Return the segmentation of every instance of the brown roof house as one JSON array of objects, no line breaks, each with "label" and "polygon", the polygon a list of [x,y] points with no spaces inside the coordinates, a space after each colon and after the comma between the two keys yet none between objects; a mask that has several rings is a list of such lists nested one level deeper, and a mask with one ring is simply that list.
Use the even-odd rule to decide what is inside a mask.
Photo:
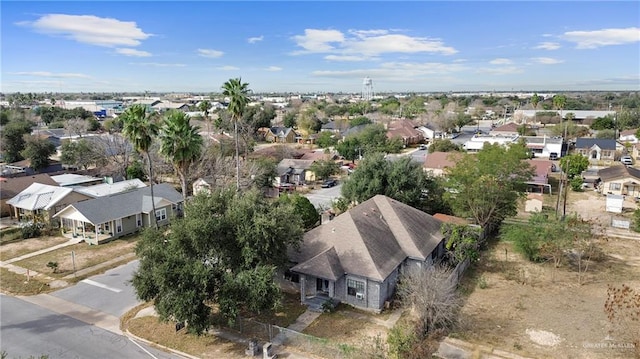
[{"label": "brown roof house", "polygon": [[3,217],[12,215],[10,205],[6,202],[10,199],[14,197],[21,192],[34,183],[38,183],[55,186],[59,185],[47,174],[35,174],[37,175],[18,177],[8,178],[0,177],[0,202],[1,216]]},{"label": "brown roof house", "polygon": [[513,136],[518,136],[519,134],[518,129],[519,125],[513,122],[508,123],[495,128],[491,130],[489,134],[492,135]]},{"label": "brown roof house", "polygon": [[424,138],[423,132],[415,128],[412,122],[408,120],[395,120],[389,124],[387,130],[387,138],[391,139],[397,137],[401,138],[403,145],[407,145],[416,144],[422,142]]},{"label": "brown roof house", "polygon": [[456,158],[462,154],[454,152],[434,152],[428,154],[423,165],[423,170],[426,172],[431,172],[432,175],[437,176],[443,176],[446,168],[449,167],[454,167],[456,164]]},{"label": "brown roof house", "polygon": [[289,271],[298,275],[302,302],[313,301],[318,298],[325,300],[341,301],[359,308],[375,311],[380,311],[394,292],[400,273],[407,268],[429,266],[440,260],[444,253],[444,239],[440,229],[442,223],[430,215],[412,207],[382,195],[376,196],[306,233],[299,250],[290,250],[289,259],[295,264]]},{"label": "brown roof house", "polygon": [[604,194],[623,195],[634,197],[640,197],[640,170],[630,167],[619,165],[609,167],[597,171],[601,181],[598,185],[598,191]]}]

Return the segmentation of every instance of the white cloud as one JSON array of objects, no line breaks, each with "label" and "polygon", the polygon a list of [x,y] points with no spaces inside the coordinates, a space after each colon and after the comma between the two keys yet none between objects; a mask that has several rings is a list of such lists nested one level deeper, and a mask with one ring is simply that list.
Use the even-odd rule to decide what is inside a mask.
[{"label": "white cloud", "polygon": [[278,71],[282,71],[282,68],[277,66],[268,66],[270,67],[266,68],[266,71],[276,72]]},{"label": "white cloud", "polygon": [[324,59],[330,61],[338,61],[355,62],[369,60],[370,58],[366,56],[348,55],[328,55],[324,57]]},{"label": "white cloud", "polygon": [[512,60],[504,58],[498,58],[491,60],[489,63],[493,65],[508,65],[513,63]]},{"label": "white cloud", "polygon": [[226,65],[228,66],[223,66],[215,68],[218,70],[226,71],[230,71],[239,70],[239,68],[234,66]]},{"label": "white cloud", "polygon": [[508,66],[504,67],[481,68],[477,70],[477,73],[484,73],[496,75],[505,75],[522,73],[523,72],[522,68],[520,68],[516,66]]},{"label": "white cloud", "polygon": [[85,74],[77,73],[55,73],[44,71],[34,71],[30,72],[17,72],[9,73],[10,75],[27,76],[38,77],[61,78],[84,78],[88,79],[92,77]]},{"label": "white cloud", "polygon": [[257,42],[261,41],[265,38],[264,37],[262,34],[261,36],[255,37],[251,37],[247,39],[248,43],[253,44]]},{"label": "white cloud", "polygon": [[556,50],[560,48],[561,47],[559,43],[553,42],[542,42],[533,48],[535,49],[552,50]]},{"label": "white cloud", "polygon": [[141,57],[148,57],[152,56],[152,54],[146,51],[138,50],[130,48],[117,48],[115,53],[121,54],[126,56]]},{"label": "white cloud", "polygon": [[29,27],[38,32],[51,35],[59,35],[80,42],[100,46],[110,47],[119,46],[138,46],[144,40],[151,36],[140,29],[135,22],[122,21],[111,18],[103,18],[91,15],[46,14],[34,21],[24,21],[16,24]]},{"label": "white cloud", "polygon": [[345,40],[344,35],[339,30],[329,30],[305,29],[305,35],[297,35],[293,37],[294,41],[307,52],[312,53],[323,52],[327,52],[335,48],[330,43],[340,43]]},{"label": "white cloud", "polygon": [[535,57],[537,58],[532,58],[533,61],[539,64],[549,65],[562,63],[565,61],[547,57]]},{"label": "white cloud", "polygon": [[197,49],[198,54],[203,57],[212,58],[218,58],[223,56],[224,52],[216,50],[210,49]]},{"label": "white cloud", "polygon": [[186,67],[186,65],[185,64],[177,63],[166,63],[148,62],[145,62],[141,63],[130,63],[128,64],[135,65],[145,66],[158,67]]},{"label": "white cloud", "polygon": [[565,32],[562,36],[562,38],[568,41],[576,43],[576,48],[581,49],[592,49],[604,46],[615,45],[630,44],[628,43],[640,42],[640,28],[636,27],[630,27],[628,28],[606,29],[591,31],[575,31]]},{"label": "white cloud", "polygon": [[316,53],[325,53],[332,54],[325,58],[330,61],[354,61],[359,58],[367,59],[388,53],[403,53],[407,54],[420,53],[438,53],[444,55],[449,55],[457,53],[455,49],[447,46],[439,39],[423,37],[413,37],[402,34],[393,33],[389,30],[349,30],[347,35],[337,30],[305,29],[305,35],[296,35],[292,38],[303,50],[293,52],[293,55]]}]

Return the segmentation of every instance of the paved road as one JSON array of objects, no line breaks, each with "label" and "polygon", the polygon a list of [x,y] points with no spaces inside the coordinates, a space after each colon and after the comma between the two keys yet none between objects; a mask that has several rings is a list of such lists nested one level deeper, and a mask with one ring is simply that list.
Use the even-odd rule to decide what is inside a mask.
[{"label": "paved road", "polygon": [[305,195],[309,200],[316,208],[321,207],[319,208],[326,209],[331,208],[332,204],[334,200],[341,196],[341,189],[342,183],[339,181],[338,185],[330,188],[320,188],[313,190]]},{"label": "paved road", "polygon": [[97,275],[79,282],[76,286],[69,287],[50,294],[61,299],[100,311],[117,317],[121,316],[129,310],[140,303],[136,298],[135,291],[130,282],[133,273],[138,267],[139,261],[135,260],[125,265],[110,270],[101,275]]},{"label": "paved road", "polygon": [[15,297],[0,295],[0,326],[2,349],[8,354],[8,358],[26,358],[33,356],[48,355],[50,359],[67,358],[99,359],[108,358],[145,358],[180,358],[158,350],[141,343],[136,343],[126,337],[97,327],[76,319],[49,310]]}]

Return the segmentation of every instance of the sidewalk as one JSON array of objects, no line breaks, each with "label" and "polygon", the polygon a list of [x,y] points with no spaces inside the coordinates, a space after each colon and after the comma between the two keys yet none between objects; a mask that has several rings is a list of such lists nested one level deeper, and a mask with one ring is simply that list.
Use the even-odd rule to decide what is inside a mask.
[{"label": "sidewalk", "polygon": [[9,264],[29,258],[45,253],[53,251],[62,248],[80,243],[83,239],[70,239],[69,241],[57,245],[33,252],[1,262],[0,261],[0,265],[5,264]]}]

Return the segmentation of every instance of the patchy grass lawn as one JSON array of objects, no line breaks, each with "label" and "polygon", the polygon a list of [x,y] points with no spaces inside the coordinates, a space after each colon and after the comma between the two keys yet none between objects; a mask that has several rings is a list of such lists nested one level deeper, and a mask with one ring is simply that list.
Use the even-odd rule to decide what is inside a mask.
[{"label": "patchy grass lawn", "polygon": [[27,282],[27,277],[10,271],[5,268],[0,268],[0,288],[2,292],[14,295],[34,295],[50,291],[51,290],[47,283],[31,277]]},{"label": "patchy grass lawn", "polygon": [[143,338],[155,343],[175,349],[195,356],[201,358],[225,358],[234,359],[247,358],[244,354],[245,345],[225,340],[210,334],[206,334],[199,336],[188,334],[184,329],[176,333],[174,323],[163,323],[159,321],[158,317],[142,317],[129,320],[128,327],[129,331],[135,335]]},{"label": "patchy grass lawn", "polygon": [[640,288],[640,247],[635,240],[609,238],[599,242],[605,252],[606,258],[599,262],[591,262],[583,284],[579,285],[577,269],[567,263],[556,269],[551,263],[531,263],[514,251],[511,242],[497,242],[484,253],[483,258],[465,277],[461,287],[466,297],[466,302],[461,312],[462,328],[451,336],[486,345],[532,357],[575,358],[624,358],[633,357],[633,352],[629,350],[596,349],[592,346],[622,343],[630,339],[613,336],[613,341],[606,340],[610,326],[604,311],[608,284],[617,285],[625,283],[634,288]]},{"label": "patchy grass lawn", "polygon": [[10,259],[26,254],[67,242],[68,238],[58,236],[54,237],[44,236],[46,237],[41,237],[25,239],[1,245],[0,248],[0,260],[4,261]]},{"label": "patchy grass lawn", "polygon": [[[73,273],[74,267],[71,253],[74,252],[75,256],[75,267],[76,271],[90,267],[129,253],[134,253],[136,244],[138,239],[138,235],[133,235],[111,241],[105,244],[95,245],[90,245],[86,243],[81,243],[63,248],[19,261],[14,263],[17,266],[43,273],[55,278],[60,278]],[[57,273],[52,273],[51,269],[46,266],[50,262],[58,262],[58,268]]]},{"label": "patchy grass lawn", "polygon": [[365,345],[372,338],[380,336],[383,341],[386,341],[387,333],[388,329],[384,326],[375,323],[370,320],[375,316],[373,314],[353,311],[350,307],[344,305],[331,312],[322,314],[308,327],[303,332],[303,333],[335,342],[349,345],[360,346]]},{"label": "patchy grass lawn", "polygon": [[300,303],[300,295],[293,293],[283,292],[282,302],[282,307],[277,311],[272,311],[252,317],[252,319],[263,323],[272,324],[282,327],[287,327],[295,322],[300,315],[305,312],[307,308]]}]

